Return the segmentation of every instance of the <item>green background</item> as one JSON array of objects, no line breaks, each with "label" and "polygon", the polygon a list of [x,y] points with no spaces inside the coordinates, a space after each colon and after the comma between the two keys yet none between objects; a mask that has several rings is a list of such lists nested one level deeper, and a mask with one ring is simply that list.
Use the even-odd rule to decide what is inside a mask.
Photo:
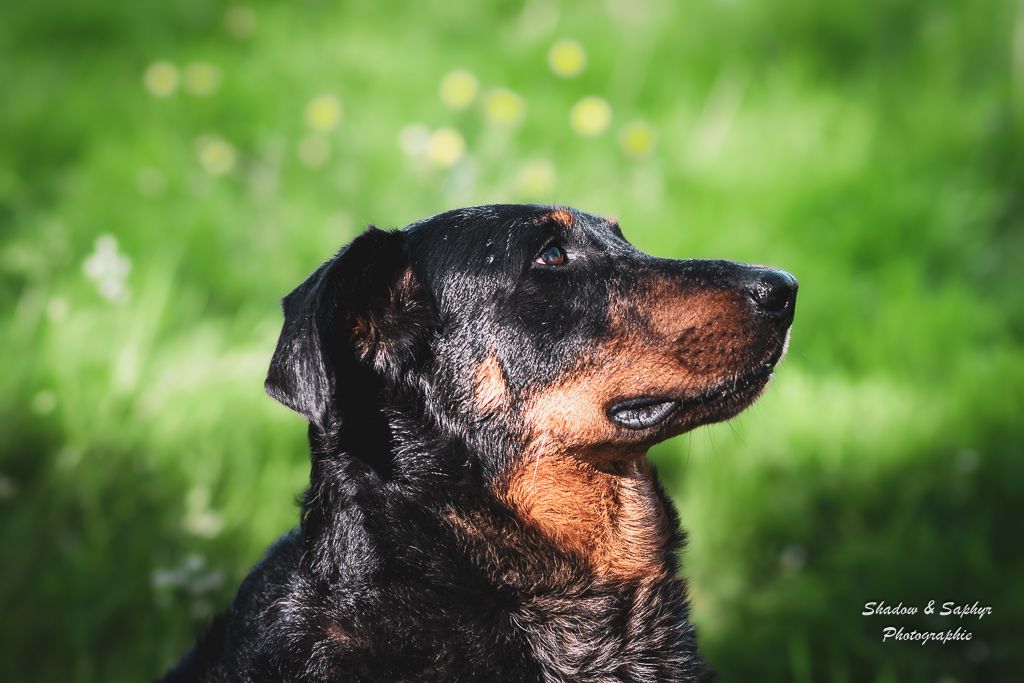
[{"label": "green background", "polygon": [[[497,201],[555,202],[617,216],[634,244],[660,256],[728,258],[783,266],[801,279],[791,351],[763,399],[740,418],[672,440],[653,452],[692,539],[684,559],[704,652],[727,681],[1010,681],[1024,672],[1024,453],[1024,294],[1024,5],[992,0],[796,0],[408,3],[302,1],[235,6],[192,0],[169,2],[5,0],[0,6],[0,673],[3,680],[132,681],[152,678],[185,649],[208,614],[226,606],[237,583],[271,540],[294,523],[308,465],[303,420],[263,395],[261,383],[280,325],[278,299],[369,222],[392,227],[456,206]],[[922,605],[931,600],[992,605],[987,619],[863,617],[867,600]],[[439,166],[416,152],[412,124],[460,131],[466,151],[452,167]],[[568,112],[582,96],[603,97],[613,112],[609,130],[590,138],[572,131]],[[459,67],[476,74],[482,93],[466,110],[448,109],[437,94],[442,76]],[[880,643],[889,623],[922,630],[969,629],[974,639],[957,644]],[[548,50],[561,38],[577,39],[589,57],[582,75],[561,79],[548,68]],[[521,95],[526,118],[511,127],[488,119],[482,101],[499,85]],[[335,96],[344,113],[332,130],[313,132],[305,118],[311,100]],[[657,136],[651,153],[636,159],[621,147],[623,125],[645,120]],[[182,79],[165,97],[146,89],[146,70],[165,59]],[[195,61],[212,65],[221,77],[212,93],[185,77]]]}]

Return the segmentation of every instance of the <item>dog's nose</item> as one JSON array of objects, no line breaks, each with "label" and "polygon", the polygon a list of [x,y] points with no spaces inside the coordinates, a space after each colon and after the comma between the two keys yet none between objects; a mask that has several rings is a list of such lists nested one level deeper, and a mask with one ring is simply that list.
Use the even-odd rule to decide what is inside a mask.
[{"label": "dog's nose", "polygon": [[747,293],[757,308],[765,313],[774,317],[792,319],[798,287],[798,282],[792,274],[782,270],[764,269],[759,272],[747,288]]}]

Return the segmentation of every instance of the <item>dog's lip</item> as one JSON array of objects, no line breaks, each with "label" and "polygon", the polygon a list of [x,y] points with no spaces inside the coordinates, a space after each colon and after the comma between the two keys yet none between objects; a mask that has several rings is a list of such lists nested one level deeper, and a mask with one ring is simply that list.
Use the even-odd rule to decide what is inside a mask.
[{"label": "dog's lip", "polygon": [[607,413],[610,420],[621,427],[633,430],[649,429],[665,422],[677,412],[683,403],[679,400],[666,397],[650,396],[640,396],[614,402],[608,409]]},{"label": "dog's lip", "polygon": [[705,404],[711,401],[722,400],[739,393],[758,383],[763,383],[772,377],[775,365],[773,361],[761,364],[755,369],[743,375],[739,375],[732,379],[721,382],[709,389],[705,390],[698,395],[684,398],[684,404],[696,405]]},{"label": "dog's lip", "polygon": [[774,368],[774,362],[766,362],[747,373],[717,384],[696,394],[680,396],[652,395],[635,396],[613,402],[606,411],[610,420],[622,427],[633,430],[646,430],[661,426],[687,408],[703,406],[727,399],[742,392],[759,383],[764,384],[772,375]]}]

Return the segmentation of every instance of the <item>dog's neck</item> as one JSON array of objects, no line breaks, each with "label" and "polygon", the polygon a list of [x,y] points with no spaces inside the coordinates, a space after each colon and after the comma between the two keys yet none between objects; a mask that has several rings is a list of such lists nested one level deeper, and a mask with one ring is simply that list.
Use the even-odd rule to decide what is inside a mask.
[{"label": "dog's neck", "polygon": [[[664,498],[642,451],[632,457],[604,462],[581,454],[555,451],[533,455],[521,453],[492,459],[515,463],[504,473],[473,484],[487,486],[520,525],[539,534],[559,552],[579,560],[598,581],[649,581],[674,575],[679,538],[675,528],[676,518],[670,502]],[[317,518],[330,517],[336,512],[324,508],[324,500],[341,509],[349,496],[341,493],[360,481],[367,482],[369,492],[394,473],[380,469],[398,466],[404,479],[439,478],[438,487],[455,486],[462,473],[456,455],[436,452],[431,459],[413,458],[408,462],[370,465],[363,459],[353,457],[343,431],[336,432],[310,435],[314,461],[310,489],[304,511],[304,530],[313,531]],[[390,429],[401,428],[407,439],[425,450],[448,451],[435,445],[444,441],[427,430],[415,435],[411,427],[424,422],[399,416],[397,411],[391,414]],[[430,460],[430,472],[406,472],[407,467]],[[473,439],[481,443],[465,444],[462,450],[479,451],[487,439]],[[322,546],[318,551],[334,554]],[[488,445],[493,449],[498,445],[492,440]]]},{"label": "dog's neck", "polygon": [[499,496],[523,522],[536,528],[560,550],[585,560],[598,578],[609,580],[651,580],[674,572],[674,548],[671,518],[657,489],[653,473],[642,457],[625,462],[616,470],[596,466],[593,462],[567,454],[552,454],[525,461],[499,486]]}]

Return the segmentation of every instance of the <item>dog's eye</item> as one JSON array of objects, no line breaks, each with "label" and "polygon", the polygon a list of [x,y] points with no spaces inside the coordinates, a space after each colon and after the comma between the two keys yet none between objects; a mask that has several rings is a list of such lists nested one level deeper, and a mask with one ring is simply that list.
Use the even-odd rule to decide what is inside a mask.
[{"label": "dog's eye", "polygon": [[550,244],[542,250],[535,260],[535,263],[547,266],[562,266],[568,261],[568,257],[564,249],[560,246],[556,244]]}]

